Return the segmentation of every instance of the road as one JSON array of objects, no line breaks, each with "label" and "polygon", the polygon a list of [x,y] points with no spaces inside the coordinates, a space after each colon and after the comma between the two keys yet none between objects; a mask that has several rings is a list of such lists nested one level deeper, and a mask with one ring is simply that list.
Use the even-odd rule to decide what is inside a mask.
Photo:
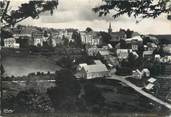
[{"label": "road", "polygon": [[145,92],[141,87],[139,87],[127,80],[126,81],[126,77],[130,77],[128,76],[118,76],[113,74],[112,76],[107,78],[107,79],[111,79],[118,80],[124,83],[135,90],[136,91],[146,97],[164,106],[171,110],[171,104],[168,103],[163,101],[160,99],[154,96],[149,93]]}]

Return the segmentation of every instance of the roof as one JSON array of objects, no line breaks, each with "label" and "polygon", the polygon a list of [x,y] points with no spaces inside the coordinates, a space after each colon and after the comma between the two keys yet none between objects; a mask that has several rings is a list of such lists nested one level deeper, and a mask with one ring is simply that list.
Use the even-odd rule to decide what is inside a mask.
[{"label": "roof", "polygon": [[157,37],[162,44],[166,44],[171,43],[171,34],[169,35],[170,34],[166,35],[151,35]]},{"label": "roof", "polygon": [[133,32],[132,36],[139,36],[141,35],[137,32]]},{"label": "roof", "polygon": [[147,82],[153,83],[157,80],[155,78],[151,78],[147,80],[149,81]]},{"label": "roof", "polygon": [[79,33],[83,36],[92,36],[94,38],[99,38],[100,36],[98,32],[91,31],[89,32],[84,31]]},{"label": "roof", "polygon": [[132,49],[117,49],[116,52],[117,50],[117,54],[123,53],[128,54],[130,52],[132,52]]},{"label": "roof", "polygon": [[86,63],[82,63],[84,64],[79,64],[79,65],[81,68],[87,65]]},{"label": "roof", "polygon": [[147,45],[144,45],[145,48],[147,48]]},{"label": "roof", "polygon": [[106,50],[107,51],[99,51],[99,54],[102,56],[110,55],[110,52]]},{"label": "roof", "polygon": [[96,63],[92,65],[83,64],[83,69],[88,73],[94,73],[101,72],[108,71],[107,67],[99,60],[95,60],[94,62]]},{"label": "roof", "polygon": [[145,68],[142,70],[145,72],[149,72],[149,69]]},{"label": "roof", "polygon": [[103,63],[99,60],[94,60],[94,63],[97,64],[101,64]]},{"label": "roof", "polygon": [[152,40],[157,40],[159,39],[155,36],[151,35],[147,35],[144,37],[148,37]]},{"label": "roof", "polygon": [[153,51],[144,51],[143,54],[146,55],[152,55],[153,53]]},{"label": "roof", "polygon": [[145,85],[145,89],[150,90],[154,87],[154,84],[149,83],[146,87]]},{"label": "roof", "polygon": [[156,54],[155,57],[162,57],[158,54]]},{"label": "roof", "polygon": [[153,36],[159,39],[171,39],[171,35],[169,34],[166,34],[162,35],[150,35]]},{"label": "roof", "polygon": [[133,56],[134,54],[138,59],[139,55],[136,53],[138,52],[132,52]]},{"label": "roof", "polygon": [[135,37],[124,39],[127,41],[131,41],[135,40],[143,42],[142,41],[144,40],[140,37],[142,36],[133,36]]},{"label": "roof", "polygon": [[112,39],[110,40],[113,41],[118,41],[120,39],[117,37],[125,36],[126,38],[126,33],[122,31],[118,31],[120,32],[111,32],[110,35]]},{"label": "roof", "polygon": [[12,28],[12,32],[15,34],[28,34],[29,35],[30,34],[31,36],[32,32],[37,31],[39,31],[33,27],[26,26],[22,26],[19,28]]},{"label": "roof", "polygon": [[117,49],[117,52],[126,52],[127,53],[129,49]]},{"label": "roof", "polygon": [[119,32],[111,32],[111,36],[120,36],[118,35],[122,36],[120,35],[126,35],[126,33],[122,31],[117,31]]},{"label": "roof", "polygon": [[17,40],[14,38],[6,38],[5,37],[4,42],[6,41]]},{"label": "roof", "polygon": [[92,73],[101,72],[108,71],[107,67],[103,64],[101,65],[88,65],[84,67],[85,71],[88,73]]},{"label": "roof", "polygon": [[108,47],[111,49],[114,47],[110,44],[108,44]]},{"label": "roof", "polygon": [[157,48],[157,45],[153,43],[149,43],[148,46],[148,47]]},{"label": "roof", "polygon": [[136,72],[140,74],[142,74],[140,70],[138,69],[136,69]]}]

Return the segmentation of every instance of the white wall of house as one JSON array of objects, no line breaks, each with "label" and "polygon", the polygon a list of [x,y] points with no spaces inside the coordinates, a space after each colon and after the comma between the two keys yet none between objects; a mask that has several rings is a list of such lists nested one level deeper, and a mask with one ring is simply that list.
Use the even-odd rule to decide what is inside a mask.
[{"label": "white wall of house", "polygon": [[43,46],[43,39],[39,38],[34,38],[34,46],[38,46],[40,43],[40,46]]},{"label": "white wall of house", "polygon": [[81,34],[81,40],[83,44],[89,44],[93,46],[94,45],[100,45],[101,41],[100,43],[100,37],[98,38],[93,36],[95,35],[91,33],[92,34],[88,34],[83,32]]},{"label": "white wall of house", "polygon": [[109,76],[109,72],[107,71],[103,71],[105,72],[95,72],[87,73],[86,76],[87,79],[99,78],[102,77]]},{"label": "white wall of house", "polygon": [[19,48],[20,47],[19,43],[16,43],[16,39],[14,38],[8,38],[4,40],[4,47],[7,48]]}]

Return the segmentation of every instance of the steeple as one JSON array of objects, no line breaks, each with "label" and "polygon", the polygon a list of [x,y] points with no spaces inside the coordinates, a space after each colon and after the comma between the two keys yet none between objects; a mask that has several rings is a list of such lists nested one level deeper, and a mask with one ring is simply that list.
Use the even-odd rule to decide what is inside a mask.
[{"label": "steeple", "polygon": [[109,24],[108,32],[110,35],[112,31],[111,22]]}]

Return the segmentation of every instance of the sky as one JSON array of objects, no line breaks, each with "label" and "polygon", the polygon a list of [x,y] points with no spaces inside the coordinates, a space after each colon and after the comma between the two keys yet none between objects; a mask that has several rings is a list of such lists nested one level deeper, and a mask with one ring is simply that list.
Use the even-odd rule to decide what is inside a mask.
[{"label": "sky", "polygon": [[[90,27],[94,30],[99,31],[107,31],[107,30],[109,26],[109,22],[111,22],[113,31],[117,31],[121,28],[126,29],[130,29],[138,32],[142,34],[171,34],[171,21],[167,20],[166,14],[163,15],[155,19],[144,19],[137,24],[136,21],[139,20],[132,17],[130,18],[125,15],[115,19],[112,18],[112,13],[104,17],[98,17],[98,14],[95,14],[91,9],[102,4],[102,0],[59,0],[59,4],[57,9],[55,10],[53,15],[51,16],[49,12],[42,14],[41,15],[39,19],[34,20],[30,18],[26,19],[19,24],[29,25],[33,25],[43,27],[49,27],[62,29],[69,28],[75,28],[80,30],[84,30],[88,27]],[[21,3],[29,1],[27,0],[11,0],[10,9],[16,9]]]}]

